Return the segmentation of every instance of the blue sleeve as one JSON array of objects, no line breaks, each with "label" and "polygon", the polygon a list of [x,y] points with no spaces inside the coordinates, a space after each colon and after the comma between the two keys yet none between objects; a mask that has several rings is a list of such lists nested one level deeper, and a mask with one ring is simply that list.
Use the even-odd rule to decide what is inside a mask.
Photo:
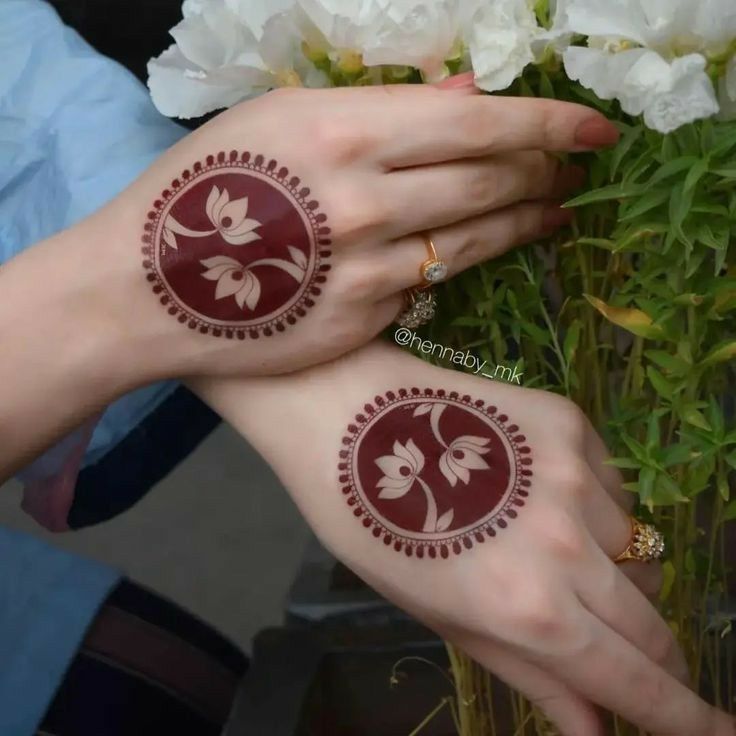
[{"label": "blue sleeve", "polygon": [[58,551],[30,537],[0,528],[0,701],[0,733],[4,736],[33,736],[47,710],[70,664],[81,645],[87,630],[103,603],[119,580],[119,574],[115,570]]},{"label": "blue sleeve", "polygon": [[[163,152],[181,138],[186,131],[156,111],[144,86],[119,64],[98,54],[74,31],[64,25],[49,4],[36,0],[0,0],[0,264],[34,243],[72,225],[97,210],[127,186]],[[158,384],[130,395],[111,405],[96,427],[83,466],[89,466],[100,461],[175,392],[175,384]],[[57,473],[60,452],[51,452],[31,467],[24,479],[36,479]]]}]

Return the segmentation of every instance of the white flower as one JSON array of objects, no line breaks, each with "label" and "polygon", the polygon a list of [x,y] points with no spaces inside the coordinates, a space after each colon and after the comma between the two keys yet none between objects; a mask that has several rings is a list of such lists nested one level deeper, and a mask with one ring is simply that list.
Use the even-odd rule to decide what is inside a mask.
[{"label": "white flower", "polygon": [[412,487],[424,467],[425,461],[424,455],[411,438],[405,445],[395,440],[393,447],[394,454],[380,457],[374,461],[385,475],[378,481],[377,487],[382,489],[378,498],[387,499],[397,499],[403,497]]},{"label": "white flower", "polygon": [[491,451],[487,446],[491,440],[486,438],[470,436],[461,436],[452,442],[440,459],[439,464],[441,472],[454,488],[459,479],[467,485],[470,479],[470,470],[477,470],[488,469],[489,466],[481,456]]},{"label": "white flower", "polygon": [[389,65],[402,65],[416,67],[423,72],[427,81],[437,81],[449,74],[444,62],[457,55],[462,46],[463,36],[482,0],[297,0],[305,14],[336,52],[350,52],[361,54],[366,66]]},{"label": "white flower", "polygon": [[226,242],[235,246],[243,245],[261,239],[261,236],[253,231],[263,225],[258,220],[247,218],[249,201],[247,197],[231,201],[227,189],[220,190],[214,185],[206,201],[206,213],[211,222]]},{"label": "white flower", "polygon": [[476,82],[479,87],[487,91],[497,91],[507,89],[512,83],[535,58],[533,47],[543,30],[539,25],[534,11],[527,0],[498,0],[485,4],[474,18],[468,41]]},{"label": "white flower", "polygon": [[165,115],[183,118],[197,117],[217,109],[230,107],[250,97],[280,86],[327,86],[327,78],[305,59],[301,51],[301,39],[289,12],[280,12],[294,4],[289,0],[279,0],[273,4],[268,0],[189,0],[183,5],[184,19],[170,31],[176,43],[148,64],[148,85],[155,105]]},{"label": "white flower", "polygon": [[256,308],[260,299],[261,287],[259,280],[244,266],[237,260],[224,256],[218,256],[200,261],[208,270],[201,275],[208,280],[217,282],[215,299],[220,300],[234,295],[237,305],[243,310],[246,306],[252,310]]},{"label": "white flower", "polygon": [[589,36],[588,48],[570,47],[563,56],[567,73],[604,99],[618,98],[627,114],[643,114],[647,125],[663,133],[672,131],[684,124],[713,115],[720,110],[714,88],[706,69],[710,59],[726,52],[736,36],[736,6],[728,0],[577,0],[565,0],[564,21],[567,31]]}]

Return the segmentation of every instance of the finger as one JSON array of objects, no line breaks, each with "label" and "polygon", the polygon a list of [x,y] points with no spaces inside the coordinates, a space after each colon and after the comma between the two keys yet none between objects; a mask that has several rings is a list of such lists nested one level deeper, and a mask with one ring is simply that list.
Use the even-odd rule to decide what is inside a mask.
[{"label": "finger", "polygon": [[734,736],[733,720],[710,706],[684,685],[589,612],[583,612],[579,625],[586,633],[586,644],[572,648],[569,654],[561,656],[537,656],[544,668],[582,696],[623,717],[635,725],[654,734],[673,736]]},{"label": "finger", "polygon": [[[432,231],[432,237],[439,258],[447,264],[449,278],[477,264],[496,257],[514,247],[549,235],[570,222],[575,214],[549,202],[528,202],[465,221],[461,223]],[[426,243],[421,235],[413,235],[383,246],[378,252],[374,246],[364,252],[355,251],[354,257],[360,259],[364,267],[380,271],[376,277],[377,288],[376,295],[379,299],[422,282],[420,267],[428,258]]]},{"label": "finger", "polygon": [[381,191],[388,211],[386,238],[394,239],[420,231],[433,230],[524,201],[551,199],[564,200],[581,186],[586,178],[585,170],[577,166],[563,167],[558,159],[539,150],[499,154],[493,157],[460,160],[438,165],[396,170],[384,179]]},{"label": "finger", "polygon": [[642,562],[629,560],[617,564],[619,569],[646,597],[656,603],[663,585],[664,577],[663,569],[661,563],[657,562],[646,563]]},{"label": "finger", "polygon": [[387,170],[426,165],[466,158],[476,158],[510,151],[539,150],[550,152],[570,152],[587,151],[614,145],[619,139],[618,129],[601,114],[585,106],[552,100],[481,95],[466,95],[450,98],[441,90],[429,88],[423,96],[413,93],[403,95],[400,89],[387,87],[390,93],[389,105],[386,94],[371,96],[376,108],[369,119],[382,121],[372,128],[381,141],[377,149],[378,162]]},{"label": "finger", "polygon": [[578,695],[561,682],[534,665],[526,662],[506,649],[491,643],[486,639],[464,642],[463,648],[482,666],[492,672],[512,688],[522,693],[527,699],[541,710],[556,727],[562,736],[603,736],[603,730],[600,718],[591,703]]},{"label": "finger", "polygon": [[636,499],[633,493],[626,491],[623,487],[624,480],[620,471],[608,462],[612,458],[605,444],[591,423],[587,421],[584,445],[586,458],[591,469],[600,483],[619,506],[631,514],[635,506]]},{"label": "finger", "polygon": [[671,629],[643,593],[611,560],[592,539],[586,558],[586,565],[576,586],[578,596],[587,609],[671,675],[683,683],[689,683],[690,676],[684,656]]}]

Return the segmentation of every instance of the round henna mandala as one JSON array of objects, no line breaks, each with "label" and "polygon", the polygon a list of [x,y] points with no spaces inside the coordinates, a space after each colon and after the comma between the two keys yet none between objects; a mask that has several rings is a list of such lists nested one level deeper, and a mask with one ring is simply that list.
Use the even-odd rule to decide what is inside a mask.
[{"label": "round henna mandala", "polygon": [[413,389],[378,396],[357,415],[344,438],[338,468],[342,491],[353,513],[376,538],[409,556],[445,558],[484,542],[508,526],[525,504],[531,487],[532,465],[531,451],[519,429],[494,407],[453,392]]},{"label": "round henna mandala", "polygon": [[211,156],[184,171],[155,202],[144,227],[143,264],[154,292],[171,315],[190,328],[219,337],[246,339],[277,334],[304,317],[321,293],[329,268],[330,230],[316,200],[311,199],[310,190],[275,161],[234,151]]}]

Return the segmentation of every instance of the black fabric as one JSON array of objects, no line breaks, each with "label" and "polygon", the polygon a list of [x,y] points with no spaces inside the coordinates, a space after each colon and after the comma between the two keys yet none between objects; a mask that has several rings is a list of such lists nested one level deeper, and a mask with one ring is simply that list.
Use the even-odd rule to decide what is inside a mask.
[{"label": "black fabric", "polygon": [[180,387],[120,443],[99,462],[83,470],[78,479],[75,496],[68,518],[69,526],[74,530],[106,521],[126,511],[139,501],[152,487],[166,476],[184,459],[218,426],[221,418],[184,387]]},{"label": "black fabric", "polygon": [[49,0],[66,23],[74,28],[102,54],[118,61],[129,69],[144,82],[146,78],[146,64],[151,57],[157,56],[173,42],[167,31],[181,20],[181,0]]},{"label": "black fabric", "polygon": [[[224,724],[211,722],[195,709],[153,682],[129,672],[115,663],[82,653],[74,661],[41,726],[41,732],[50,736],[161,736],[172,734],[179,736],[219,736]],[[212,628],[174,604],[132,582],[124,581],[110,596],[108,603],[124,610],[174,635],[207,654],[239,678],[244,676],[248,669],[248,659],[241,651]]]}]

